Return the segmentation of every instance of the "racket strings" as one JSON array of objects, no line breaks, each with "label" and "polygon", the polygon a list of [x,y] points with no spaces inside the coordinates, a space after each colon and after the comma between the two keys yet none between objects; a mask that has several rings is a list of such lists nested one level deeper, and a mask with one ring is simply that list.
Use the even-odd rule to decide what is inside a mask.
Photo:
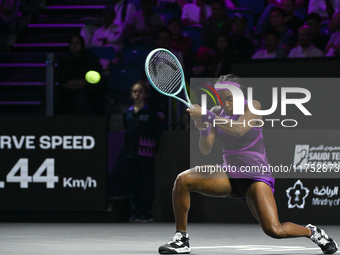
[{"label": "racket strings", "polygon": [[148,65],[150,77],[153,82],[158,89],[165,93],[169,94],[173,94],[177,92],[181,87],[182,74],[180,70],[181,68],[177,63],[175,59],[168,53],[163,51],[157,51],[152,57]]}]

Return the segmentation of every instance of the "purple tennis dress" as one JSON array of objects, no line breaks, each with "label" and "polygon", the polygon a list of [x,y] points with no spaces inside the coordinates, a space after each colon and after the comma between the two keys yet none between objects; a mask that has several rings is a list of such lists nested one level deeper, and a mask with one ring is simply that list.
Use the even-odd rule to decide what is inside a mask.
[{"label": "purple tennis dress", "polygon": [[[269,170],[268,162],[265,150],[262,132],[262,128],[254,127],[241,137],[236,137],[231,135],[217,127],[217,138],[222,145],[223,151],[223,162],[222,168],[224,165],[228,169],[227,173],[230,178],[240,178],[263,182],[269,185],[274,193],[274,184],[275,180]],[[239,115],[228,116],[222,108],[218,116],[236,121],[241,116]]]}]

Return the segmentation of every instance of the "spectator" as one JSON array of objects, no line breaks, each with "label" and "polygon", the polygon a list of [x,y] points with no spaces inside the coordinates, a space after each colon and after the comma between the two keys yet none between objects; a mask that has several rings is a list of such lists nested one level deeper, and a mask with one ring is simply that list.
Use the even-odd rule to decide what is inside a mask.
[{"label": "spectator", "polygon": [[182,56],[183,56],[184,68],[185,70],[189,70],[188,67],[190,60],[192,49],[193,48],[191,39],[189,37],[182,35],[181,31],[182,29],[182,25],[180,20],[176,18],[172,18],[169,22],[169,23],[168,27],[172,34],[172,44],[171,46],[172,50],[176,51],[181,52]]},{"label": "spectator", "polygon": [[177,58],[180,62],[183,68],[184,68],[185,65],[184,64],[183,55],[181,51],[174,50],[172,47],[172,41],[173,43],[172,34],[170,30],[165,28],[160,31],[157,37],[157,43],[156,47],[159,48],[164,48],[172,52]]},{"label": "spectator", "polygon": [[229,33],[231,28],[231,21],[230,17],[226,14],[226,8],[224,0],[213,0],[212,5],[212,15],[206,19],[203,25],[202,34],[203,46],[213,48],[216,52],[217,38],[220,33]]},{"label": "spectator", "polygon": [[141,0],[140,2],[142,10],[133,13],[127,17],[126,24],[126,33],[128,40],[129,38],[129,43],[144,43],[149,45],[154,46],[155,42],[155,38],[156,38],[159,30],[165,26],[162,19],[160,16],[153,12],[153,4],[152,0]]},{"label": "spectator", "polygon": [[160,30],[157,37],[157,43],[156,47],[159,48],[164,48],[171,51],[172,49],[172,34],[170,30],[165,28],[165,29]]},{"label": "spectator", "polygon": [[332,34],[325,48],[326,56],[339,56],[340,54],[340,30],[337,31],[333,33]]},{"label": "spectator", "polygon": [[237,57],[233,47],[233,42],[232,37],[228,34],[221,34],[218,36],[217,43],[217,48],[218,50],[214,57],[211,65],[209,69],[209,76],[214,77],[218,77],[222,75],[223,74],[232,72],[231,71],[231,66]]},{"label": "spectator", "polygon": [[246,35],[247,25],[247,19],[241,16],[237,16],[232,19],[231,32],[233,33],[231,33],[233,40],[235,51],[238,57],[238,59],[243,60],[250,59],[253,54],[254,50],[254,46],[252,40],[252,39],[247,33]]},{"label": "spectator", "polygon": [[166,28],[160,30],[157,37],[157,43],[156,47],[159,48],[164,48],[171,51],[172,49],[172,34],[170,30]]},{"label": "spectator", "polygon": [[122,26],[117,25],[112,22],[115,18],[115,11],[112,9],[105,9],[103,13],[103,21],[104,25],[96,30],[95,31],[93,36],[91,42],[90,46],[98,46],[96,47],[105,46],[110,46],[115,48],[117,52],[120,52],[122,48],[123,44],[123,37],[122,35],[123,31]]},{"label": "spectator", "polygon": [[209,48],[205,47],[201,47],[197,52],[196,54],[195,61],[194,65],[192,69],[192,75],[195,77],[207,77],[209,74],[210,66],[212,62],[214,54],[214,52]]},{"label": "spectator", "polygon": [[154,159],[161,132],[160,122],[156,112],[151,108],[147,102],[149,91],[148,85],[144,81],[140,81],[132,86],[131,95],[133,102],[132,106],[124,111],[123,119],[125,130],[125,142],[123,148],[124,153],[127,160],[127,168],[129,183],[129,196],[131,208],[129,221],[148,222],[152,221],[152,214],[151,210],[154,197]]},{"label": "spectator", "polygon": [[[125,27],[126,23],[126,19],[130,14],[135,12],[136,10],[135,5],[132,3],[128,2],[128,0],[111,0],[111,5],[108,5],[106,9],[114,9],[115,15],[114,21],[113,22],[116,27],[120,27],[123,30]],[[84,18],[83,22],[86,22],[85,26],[81,28],[80,35],[85,39],[85,43],[86,47],[90,46],[93,35],[96,29],[97,30],[101,25],[102,27],[102,23],[98,24],[98,19],[94,18]]]},{"label": "spectator", "polygon": [[80,36],[84,37],[85,47],[89,47],[91,43],[94,32],[103,25],[101,20],[99,19],[89,19],[82,21],[84,22],[84,26],[81,28],[80,32]]},{"label": "spectator", "polygon": [[[301,1],[297,0],[289,0],[291,1],[283,0],[268,0],[268,4],[261,14],[260,18],[258,20],[255,33],[257,35],[263,35],[269,28],[270,30],[270,14],[273,9],[278,8],[282,8],[284,11],[284,17],[286,25],[289,28],[294,32],[296,33],[297,29],[302,25],[303,25],[303,20],[302,23],[298,20],[300,20],[294,13],[296,7],[301,7],[302,2],[306,1],[304,0]],[[300,23],[301,24],[294,24],[296,23]]]},{"label": "spectator", "polygon": [[306,25],[302,25],[298,30],[298,45],[300,45],[296,47],[291,50],[288,57],[291,58],[295,58],[316,57],[320,57],[324,56],[324,53],[319,49],[313,45],[312,44],[313,37],[311,31],[311,29]]},{"label": "spectator", "polygon": [[325,48],[326,56],[339,56],[340,50],[340,11],[337,11],[337,12],[329,22],[328,26],[333,32]]},{"label": "spectator", "polygon": [[281,34],[277,31],[275,30],[271,30],[267,32],[266,33],[264,37],[265,44],[265,48],[257,51],[252,57],[252,59],[263,59],[276,58],[280,58],[284,57],[282,53],[282,49],[279,49],[280,35]]},{"label": "spectator", "polygon": [[126,25],[126,21],[127,17],[136,11],[136,9],[135,5],[127,0],[113,0],[115,11],[116,16],[115,14],[114,24],[125,27]]},{"label": "spectator", "polygon": [[14,22],[16,18],[15,15],[16,5],[16,1],[12,0],[4,0],[0,1],[0,24],[4,24],[7,26],[11,26]]},{"label": "spectator", "polygon": [[280,5],[275,3],[277,2],[268,4],[262,12],[258,20],[256,27],[255,34],[257,38],[261,38],[259,40],[263,39],[262,38],[262,35],[269,29],[270,25],[270,14],[271,10],[279,6]]},{"label": "spectator", "polygon": [[[114,25],[113,21],[115,17],[115,13],[114,9],[107,8],[103,12],[103,20],[104,26],[97,29],[94,33],[89,46],[96,47],[111,47],[115,48],[115,51],[119,57],[121,50],[123,46],[123,27],[115,24]],[[117,56],[114,60],[104,59],[99,59],[103,69],[103,73],[106,77],[109,76],[110,63],[114,64],[118,63],[119,59]]]},{"label": "spectator", "polygon": [[181,51],[181,52],[189,54],[191,52],[192,48],[192,44],[191,39],[187,36],[182,35],[182,24],[180,20],[176,18],[172,18],[169,22],[168,27],[172,34],[172,47],[174,50]]},{"label": "spectator", "polygon": [[85,75],[88,71],[93,70],[99,72],[101,75],[102,69],[99,60],[94,54],[85,49],[85,43],[83,38],[79,35],[75,35],[70,39],[69,48],[70,52],[62,56],[61,60],[58,63],[58,74],[60,86],[59,85],[60,93],[60,114],[83,115],[102,114],[104,98],[103,96],[104,90],[102,83],[96,84],[89,84],[85,79]]},{"label": "spectator", "polygon": [[280,33],[280,42],[279,47],[285,49],[287,52],[296,45],[296,37],[295,33],[286,26],[284,22],[284,11],[280,8],[273,8],[270,13],[270,23],[273,28]]},{"label": "spectator", "polygon": [[312,35],[313,35],[313,39],[312,43],[318,48],[323,51],[324,51],[326,46],[329,39],[329,37],[320,33],[321,25],[321,18],[319,14],[315,13],[311,13],[307,16],[306,20],[306,24],[310,27]]},{"label": "spectator", "polygon": [[340,30],[340,10],[338,11],[337,11],[335,15],[329,20],[328,25],[328,29],[332,32],[336,32],[334,31]]},{"label": "spectator", "polygon": [[285,25],[295,33],[297,33],[298,28],[302,26],[304,24],[303,20],[298,17],[294,14],[296,6],[296,4],[295,0],[282,0],[282,8],[284,11],[284,17]]},{"label": "spectator", "polygon": [[340,8],[340,1],[338,0],[309,0],[308,7],[308,14],[316,12],[317,13],[321,16],[322,20],[324,20],[332,18],[335,12],[337,12]]},{"label": "spectator", "polygon": [[211,15],[212,11],[211,12],[211,7],[208,5],[204,4],[204,0],[194,0],[193,3],[188,3],[183,6],[181,18],[183,25],[202,25],[206,18]]}]

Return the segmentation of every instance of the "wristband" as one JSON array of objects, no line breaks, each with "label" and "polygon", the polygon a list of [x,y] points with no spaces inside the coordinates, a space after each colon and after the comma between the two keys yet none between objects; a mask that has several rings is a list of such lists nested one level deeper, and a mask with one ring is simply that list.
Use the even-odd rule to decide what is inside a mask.
[{"label": "wristband", "polygon": [[204,137],[206,137],[210,134],[211,126],[210,124],[206,124],[209,126],[204,130],[200,130],[200,135]]},{"label": "wristband", "polygon": [[213,124],[213,120],[215,119],[216,115],[216,114],[212,112],[207,110],[206,113],[206,115],[202,115],[202,121],[209,122],[207,123]]}]

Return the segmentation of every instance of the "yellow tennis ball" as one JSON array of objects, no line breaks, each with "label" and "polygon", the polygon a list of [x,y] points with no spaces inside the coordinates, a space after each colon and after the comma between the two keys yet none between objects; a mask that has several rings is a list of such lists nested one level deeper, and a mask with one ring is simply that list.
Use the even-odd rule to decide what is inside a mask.
[{"label": "yellow tennis ball", "polygon": [[100,74],[98,72],[94,71],[90,70],[92,71],[88,71],[85,76],[86,81],[92,84],[95,84],[99,82],[101,78]]}]

